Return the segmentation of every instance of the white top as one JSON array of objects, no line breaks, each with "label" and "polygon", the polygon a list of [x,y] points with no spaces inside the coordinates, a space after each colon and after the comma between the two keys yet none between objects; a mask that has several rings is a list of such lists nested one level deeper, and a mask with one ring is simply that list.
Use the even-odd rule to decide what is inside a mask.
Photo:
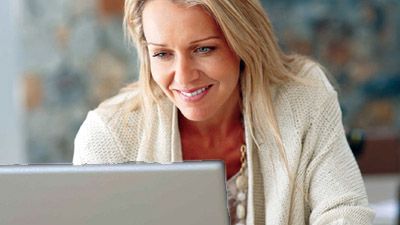
[{"label": "white top", "polygon": [[[317,225],[372,224],[374,213],[369,207],[364,185],[358,166],[348,145],[341,120],[341,112],[335,91],[320,68],[311,62],[297,75],[310,81],[313,85],[291,81],[279,86],[271,87],[273,103],[290,170],[294,176],[294,184],[289,183],[289,178],[280,156],[278,147],[272,134],[261,139],[257,133],[250,135],[250,125],[245,117],[244,123],[245,131],[245,142],[247,147],[248,191],[246,214],[246,224],[297,225],[313,224]],[[143,139],[143,115],[140,109],[127,114],[119,107],[121,102],[138,97],[138,89],[118,95],[88,114],[75,139],[74,164],[120,163],[130,161],[169,163],[183,160],[181,142],[179,132],[178,115],[176,107],[166,98],[161,99],[159,104],[155,105],[152,118],[146,122],[152,124],[151,137],[148,141]],[[265,121],[258,121],[258,126],[268,123]]]}]

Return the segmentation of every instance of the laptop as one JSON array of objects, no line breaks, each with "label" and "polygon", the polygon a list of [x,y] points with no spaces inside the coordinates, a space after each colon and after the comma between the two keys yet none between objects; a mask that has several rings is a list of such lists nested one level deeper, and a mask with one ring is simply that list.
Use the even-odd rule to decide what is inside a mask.
[{"label": "laptop", "polygon": [[130,225],[202,225],[206,224],[229,225],[224,164],[220,161],[194,161],[181,163],[161,164],[133,163],[113,165],[85,165],[81,166],[63,165],[20,165],[0,166],[0,224],[9,225]]}]

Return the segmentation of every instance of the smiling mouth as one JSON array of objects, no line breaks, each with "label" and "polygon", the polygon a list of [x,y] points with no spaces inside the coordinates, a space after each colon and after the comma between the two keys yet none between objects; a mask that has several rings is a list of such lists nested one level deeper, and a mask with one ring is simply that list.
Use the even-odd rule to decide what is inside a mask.
[{"label": "smiling mouth", "polygon": [[181,94],[185,96],[190,98],[193,97],[198,96],[202,94],[208,90],[210,88],[211,88],[212,85],[209,85],[209,86],[201,88],[191,92],[179,91]]}]

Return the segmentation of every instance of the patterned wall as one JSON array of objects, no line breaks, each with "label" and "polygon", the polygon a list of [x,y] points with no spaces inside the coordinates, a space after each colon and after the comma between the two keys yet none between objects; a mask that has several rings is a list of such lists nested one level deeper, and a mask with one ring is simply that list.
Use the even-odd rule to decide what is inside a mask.
[{"label": "patterned wall", "polygon": [[83,1],[73,0],[57,0],[53,1],[41,0],[29,0],[22,3],[21,34],[24,52],[23,66],[25,72],[23,76],[26,96],[25,100],[26,110],[26,143],[30,162],[58,162],[71,161],[73,150],[73,141],[76,133],[89,110],[94,108],[102,100],[114,95],[123,86],[134,79],[135,70],[133,49],[129,50],[124,41],[121,22],[121,10],[124,1],[118,0],[87,0]]},{"label": "patterned wall", "polygon": [[[121,27],[123,0],[52,0],[27,0],[22,2],[20,29],[24,53],[21,63],[24,70],[22,82],[25,90],[25,110],[26,144],[30,162],[70,162],[73,154],[73,140],[88,110],[92,109],[102,100],[117,93],[118,89],[135,79],[135,60],[134,51],[125,44]],[[320,1],[270,0],[264,2],[284,49],[312,56],[325,65],[338,82],[346,126],[368,129],[385,129],[396,130],[400,129],[400,65],[400,8],[398,1],[383,0],[379,1],[354,0],[342,1]]]},{"label": "patterned wall", "polygon": [[266,0],[264,2],[281,40],[281,44],[287,49],[309,55],[321,62],[332,74],[337,81],[340,91],[340,98],[343,110],[346,127],[357,127],[367,129],[383,129],[398,130],[400,126],[400,20],[400,2],[395,0],[388,0],[376,1],[372,0],[322,1],[311,0],[305,1],[278,1]]}]

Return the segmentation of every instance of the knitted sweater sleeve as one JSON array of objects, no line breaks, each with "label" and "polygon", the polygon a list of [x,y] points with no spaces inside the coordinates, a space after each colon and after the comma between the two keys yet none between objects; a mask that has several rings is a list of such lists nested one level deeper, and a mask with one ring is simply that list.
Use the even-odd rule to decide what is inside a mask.
[{"label": "knitted sweater sleeve", "polygon": [[123,153],[122,152],[122,146],[118,140],[115,136],[114,132],[112,132],[107,124],[96,110],[88,113],[87,117],[84,122],[81,126],[75,138],[74,145],[73,165],[92,164],[101,164],[114,163],[126,161]]},{"label": "knitted sweater sleeve", "polygon": [[336,93],[333,89],[328,91],[327,96],[323,98],[321,105],[315,110],[310,127],[307,133],[304,143],[304,148],[311,155],[306,172],[306,188],[308,200],[311,208],[310,220],[310,224],[318,225],[327,224],[333,225],[364,224],[371,224],[374,217],[374,212],[368,206],[367,196],[359,168],[351,151],[347,142],[341,119],[341,111],[338,102]]}]

